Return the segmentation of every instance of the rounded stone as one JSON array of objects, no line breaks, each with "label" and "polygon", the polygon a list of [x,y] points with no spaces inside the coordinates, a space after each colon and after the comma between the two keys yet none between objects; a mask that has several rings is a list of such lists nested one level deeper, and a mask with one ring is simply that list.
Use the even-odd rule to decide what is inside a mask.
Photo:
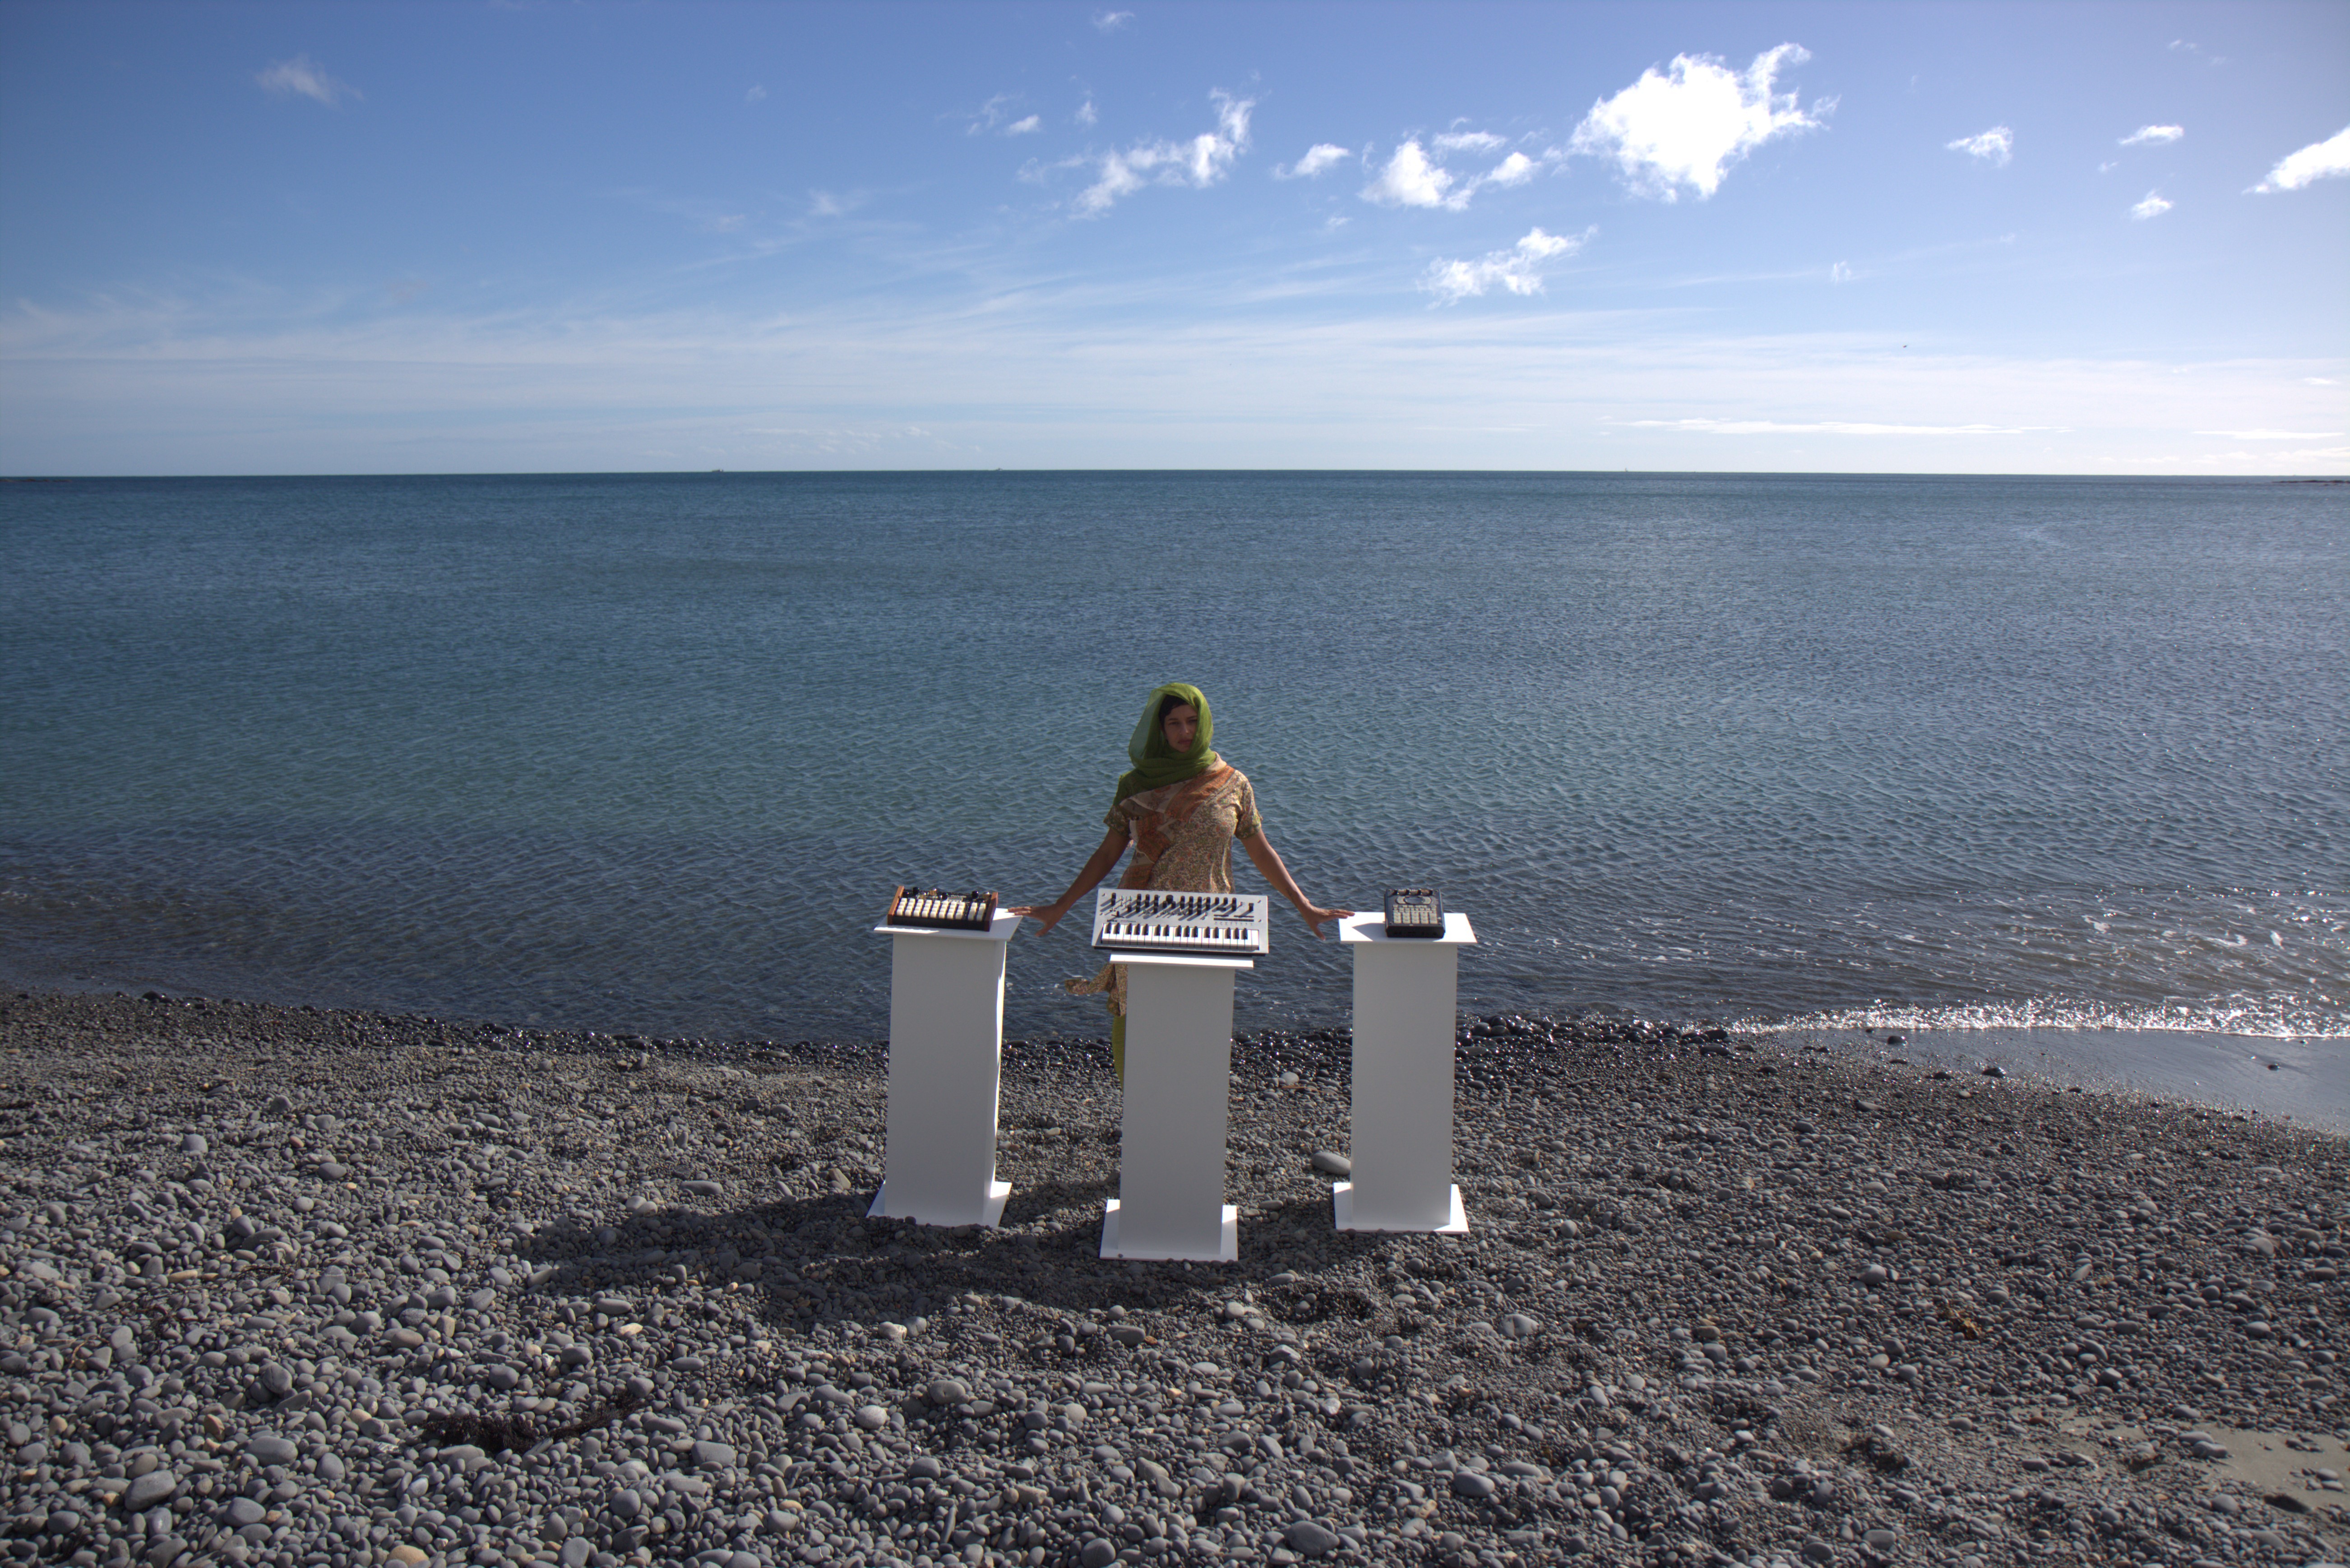
[{"label": "rounded stone", "polygon": [[131,1511],[141,1511],[171,1498],[178,1490],[178,1478],[171,1470],[158,1469],[132,1480],[123,1495],[124,1505]]},{"label": "rounded stone", "polygon": [[1472,1501],[1482,1501],[1493,1497],[1497,1486],[1491,1477],[1474,1470],[1461,1469],[1454,1471],[1451,1481],[1451,1489],[1456,1495]]},{"label": "rounded stone", "polygon": [[280,1467],[293,1464],[298,1457],[299,1450],[294,1442],[279,1435],[265,1433],[256,1435],[247,1442],[245,1452],[256,1465],[264,1467]]},{"label": "rounded stone", "polygon": [[1078,1561],[1082,1568],[1106,1568],[1118,1557],[1118,1547],[1109,1539],[1097,1537],[1088,1541],[1080,1552]]},{"label": "rounded stone", "polygon": [[962,1381],[953,1378],[942,1377],[931,1381],[925,1391],[927,1400],[934,1406],[945,1407],[969,1402],[971,1396],[968,1387]]},{"label": "rounded stone", "polygon": [[888,1426],[889,1421],[889,1412],[886,1407],[877,1405],[869,1405],[858,1407],[854,1417],[857,1425],[866,1431],[878,1431]]},{"label": "rounded stone", "polygon": [[1336,1549],[1342,1539],[1333,1531],[1312,1520],[1300,1520],[1290,1524],[1284,1532],[1284,1541],[1291,1550],[1310,1558],[1319,1558]]}]

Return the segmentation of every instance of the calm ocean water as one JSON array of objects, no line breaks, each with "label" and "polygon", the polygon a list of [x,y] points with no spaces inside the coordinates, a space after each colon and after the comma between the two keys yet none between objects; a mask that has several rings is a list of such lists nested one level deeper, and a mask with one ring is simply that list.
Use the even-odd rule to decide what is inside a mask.
[{"label": "calm ocean water", "polygon": [[[1388,885],[1432,881],[1485,939],[1462,961],[1462,1006],[1815,1024],[2080,1025],[2324,1037],[2350,1033],[2350,491],[2273,483],[1529,474],[964,474],[120,481],[0,486],[0,975],[16,983],[210,992],[670,1034],[871,1038],[887,1030],[887,942],[868,932],[891,884],[912,879],[1049,899],[1091,848],[1141,693],[1162,679],[1197,681],[1214,702],[1219,749],[1253,776],[1273,839],[1317,898],[1368,906]],[[1239,987],[1243,1023],[1344,1021],[1347,970],[1284,913],[1272,958]],[[1091,967],[1076,922],[1012,947],[1008,1033],[1100,1029],[1099,1003],[1062,999],[1054,982]]]}]

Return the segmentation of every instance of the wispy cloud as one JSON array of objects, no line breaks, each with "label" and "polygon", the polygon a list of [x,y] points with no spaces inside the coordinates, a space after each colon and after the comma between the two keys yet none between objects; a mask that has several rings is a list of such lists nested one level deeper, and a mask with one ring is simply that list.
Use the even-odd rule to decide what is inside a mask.
[{"label": "wispy cloud", "polygon": [[1135,19],[1134,12],[1107,10],[1097,14],[1092,18],[1092,26],[1098,31],[1106,34],[1115,32],[1132,23]]},{"label": "wispy cloud", "polygon": [[[938,296],[858,287],[814,309],[713,308],[699,283],[670,293],[563,295],[475,307],[441,288],[395,310],[376,276],[346,295],[224,285],[203,296],[116,294],[74,305],[0,304],[0,351],[15,395],[0,432],[0,470],[20,472],[491,472],[629,469],[650,446],[711,452],[693,467],[825,466],[755,432],[919,429],[1005,466],[1482,468],[1739,467],[1816,470],[1828,441],[1836,465],[1858,471],[2345,472],[2350,454],[2340,441],[2230,441],[2210,459],[2181,452],[2189,430],[2340,427],[2339,418],[2306,409],[2303,377],[2343,374],[2317,355],[2179,365],[2157,360],[1889,353],[1880,333],[1717,334],[1687,311],[1576,310],[1537,296],[1505,309],[1395,310],[1392,270],[1368,265],[1354,289],[1314,291],[1330,311],[1284,314],[1246,307],[1266,281],[1262,255],[1219,253],[1177,279],[1002,270],[974,290],[958,255]],[[939,458],[911,450],[879,454],[890,465],[924,466]],[[1439,429],[1527,431],[1523,436],[1435,435]]]},{"label": "wispy cloud", "polygon": [[1496,151],[1507,144],[1504,139],[1493,133],[1482,131],[1441,133],[1431,138],[1432,145],[1441,151],[1464,151],[1485,152]]},{"label": "wispy cloud", "polygon": [[754,84],[745,92],[744,99],[745,103],[754,103],[764,100],[768,95],[763,84]]},{"label": "wispy cloud", "polygon": [[1205,188],[1221,181],[1249,143],[1249,120],[1254,100],[1234,99],[1219,89],[1210,95],[1217,109],[1217,129],[1180,142],[1156,140],[1100,155],[1095,161],[1098,178],[1075,199],[1077,213],[1091,216],[1106,211],[1119,199],[1150,183]]},{"label": "wispy cloud", "polygon": [[[1460,175],[1443,167],[1415,137],[1401,143],[1361,193],[1364,199],[1384,205],[1463,210],[1479,190],[1488,185],[1507,187],[1523,183],[1539,171],[1540,165],[1522,152],[1513,152],[1489,171],[1472,175]],[[1440,150],[1449,144],[1465,151],[1487,151],[1501,139],[1479,135],[1475,137],[1439,137],[1431,140]]]},{"label": "wispy cloud", "polygon": [[1313,178],[1355,155],[1350,150],[1330,143],[1316,143],[1292,164],[1274,167],[1274,174],[1276,179]]},{"label": "wispy cloud", "polygon": [[1039,129],[1042,121],[1034,113],[1015,119],[1015,113],[1022,104],[1021,95],[1014,93],[1000,93],[986,100],[974,114],[967,117],[965,135],[975,136],[991,133],[1018,135]]},{"label": "wispy cloud", "polygon": [[274,62],[255,78],[264,89],[279,96],[304,96],[332,108],[345,98],[360,99],[364,96],[356,88],[331,77],[320,64],[303,53],[288,59]]},{"label": "wispy cloud", "polygon": [[2171,143],[2181,140],[2185,134],[2183,126],[2149,124],[2119,140],[2118,145],[2128,146]]},{"label": "wispy cloud", "polygon": [[1996,166],[2006,166],[2012,159],[2013,136],[2011,129],[2004,125],[1997,125],[1974,136],[1959,138],[1945,144],[1947,150],[1963,152]]},{"label": "wispy cloud", "polygon": [[1671,202],[1686,188],[1702,200],[1716,192],[1730,168],[1773,139],[1820,128],[1835,100],[1817,100],[1807,112],[1794,93],[1774,94],[1775,76],[1784,67],[1802,64],[1811,57],[1804,47],[1789,42],[1760,55],[1742,75],[1711,56],[1677,56],[1664,74],[1650,67],[1631,86],[1596,104],[1573,133],[1569,151],[1614,159],[1625,181],[1636,192]]},{"label": "wispy cloud", "polygon": [[1450,305],[1501,287],[1514,295],[1530,296],[1543,292],[1543,276],[1538,269],[1545,263],[1577,253],[1596,230],[1573,237],[1552,235],[1536,226],[1508,249],[1493,252],[1475,260],[1438,261],[1430,266],[1420,286],[1436,296],[1436,304]]},{"label": "wispy cloud", "polygon": [[1089,127],[1097,123],[1098,113],[1092,97],[1088,95],[1075,112],[1073,118],[1078,125]]},{"label": "wispy cloud", "polygon": [[1622,421],[1627,427],[1698,431],[1738,435],[1768,434],[1821,434],[1870,436],[1954,436],[2013,435],[2064,432],[2069,426],[2026,426],[2008,427],[1985,424],[1938,425],[1885,423],[1839,421],[1790,421],[1765,420],[1675,419]]},{"label": "wispy cloud", "polygon": [[1832,265],[1829,276],[1832,283],[1840,285],[1853,280],[1856,275],[1849,265],[1841,260]]},{"label": "wispy cloud", "polygon": [[2174,203],[2164,197],[2156,189],[2129,209],[2129,216],[2136,221],[2147,221],[2161,215],[2172,210]]},{"label": "wispy cloud", "polygon": [[2310,144],[2282,159],[2252,191],[2257,193],[2271,193],[2301,189],[2320,179],[2350,175],[2350,126],[2324,141]]},{"label": "wispy cloud", "polygon": [[2193,432],[2198,435],[2244,441],[2317,441],[2339,439],[2345,432],[2331,431],[2289,431],[2267,429],[2247,430],[2199,430]]}]

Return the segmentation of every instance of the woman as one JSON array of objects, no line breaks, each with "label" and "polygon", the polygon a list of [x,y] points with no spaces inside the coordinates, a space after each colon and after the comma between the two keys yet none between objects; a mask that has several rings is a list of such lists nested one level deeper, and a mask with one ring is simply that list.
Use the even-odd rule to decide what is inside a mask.
[{"label": "woman", "polygon": [[[1294,905],[1320,940],[1323,925],[1354,911],[1317,907],[1300,890],[1263,830],[1248,779],[1211,750],[1212,718],[1204,694],[1189,684],[1170,683],[1152,691],[1127,749],[1134,767],[1119,777],[1104,838],[1060,899],[1044,907],[1015,907],[1013,912],[1039,919],[1041,938],[1103,879],[1131,846],[1136,855],[1118,884],[1121,888],[1231,892],[1231,846],[1236,838],[1269,884]],[[1113,1059],[1123,1081],[1126,989],[1125,965],[1106,965],[1094,978],[1065,982],[1071,994],[1105,993],[1111,1014]]]}]

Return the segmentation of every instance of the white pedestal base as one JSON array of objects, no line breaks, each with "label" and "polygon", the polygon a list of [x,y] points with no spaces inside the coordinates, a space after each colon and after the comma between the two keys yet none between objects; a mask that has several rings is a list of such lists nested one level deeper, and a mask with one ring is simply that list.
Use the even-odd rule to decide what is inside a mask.
[{"label": "white pedestal base", "polygon": [[891,927],[875,928],[894,941],[884,1179],[868,1214],[941,1226],[997,1225],[1011,1188],[994,1173],[1004,967],[1007,946],[1022,918],[1000,911],[986,932]]},{"label": "white pedestal base", "polygon": [[[982,1204],[979,1218],[970,1222],[991,1228],[999,1227],[1003,1210],[1011,1190],[1010,1183],[1000,1180],[990,1180],[988,1194]],[[913,1219],[920,1223],[954,1224],[963,1222],[950,1220],[931,1220],[925,1216],[913,1214],[896,1215],[889,1207],[889,1184],[886,1177],[867,1211],[867,1218],[898,1217]]]},{"label": "white pedestal base", "polygon": [[1454,1031],[1459,948],[1476,941],[1466,916],[1450,912],[1440,938],[1388,938],[1382,914],[1370,912],[1341,921],[1340,940],[1354,952],[1352,1082],[1351,1181],[1334,1189],[1335,1217],[1339,1230],[1461,1234],[1468,1229],[1459,1188],[1453,1181]]},{"label": "white pedestal base", "polygon": [[1449,1214],[1444,1222],[1434,1226],[1419,1224],[1389,1224],[1356,1219],[1352,1181],[1333,1183],[1333,1198],[1336,1230],[1350,1231],[1405,1231],[1441,1234],[1467,1234],[1469,1228],[1458,1185],[1449,1188]]},{"label": "white pedestal base", "polygon": [[1107,1205],[1100,1256],[1229,1262],[1237,1259],[1236,1210],[1223,1202],[1233,976],[1253,961],[1195,956],[1111,953],[1110,961],[1128,965],[1124,1102],[1120,1158],[1120,1197]]},{"label": "white pedestal base", "polygon": [[1120,1199],[1107,1199],[1099,1255],[1105,1258],[1129,1258],[1170,1261],[1228,1262],[1237,1262],[1237,1210],[1234,1205],[1222,1205],[1217,1246],[1213,1252],[1180,1253],[1158,1251],[1128,1252],[1120,1248]]}]

